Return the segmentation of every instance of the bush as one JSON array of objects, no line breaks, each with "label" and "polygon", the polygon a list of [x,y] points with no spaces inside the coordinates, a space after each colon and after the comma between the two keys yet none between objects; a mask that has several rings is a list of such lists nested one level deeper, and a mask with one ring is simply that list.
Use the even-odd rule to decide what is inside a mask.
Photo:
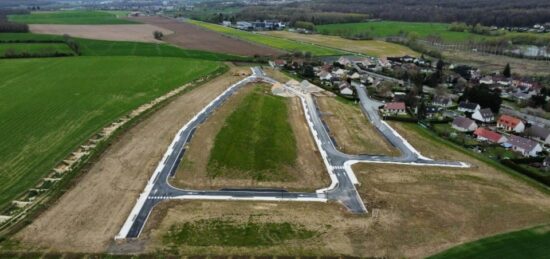
[{"label": "bush", "polygon": [[160,31],[154,31],[153,34],[154,38],[158,40],[162,40],[163,36],[164,36],[162,32]]}]

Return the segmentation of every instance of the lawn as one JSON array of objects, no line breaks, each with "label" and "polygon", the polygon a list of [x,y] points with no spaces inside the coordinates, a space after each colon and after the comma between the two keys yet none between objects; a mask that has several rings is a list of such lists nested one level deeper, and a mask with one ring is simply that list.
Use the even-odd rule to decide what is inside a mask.
[{"label": "lawn", "polygon": [[98,11],[62,11],[58,12],[34,12],[30,14],[22,15],[8,15],[8,20],[19,23],[32,24],[101,24],[134,24],[138,22],[120,19],[116,16],[121,14],[117,13]]},{"label": "lawn", "polygon": [[74,55],[74,52],[64,43],[0,43],[0,57],[4,57],[7,53],[11,52],[13,54],[19,54],[23,53],[34,54],[41,55],[39,54],[50,55],[56,53],[67,55]]},{"label": "lawn", "polygon": [[[196,50],[191,50],[183,49],[167,44],[116,41],[109,41],[86,39],[80,39],[76,39],[80,46],[82,56],[140,56],[163,57],[175,57],[192,58],[212,60],[224,60],[241,61],[250,60],[247,58],[228,54],[218,53]],[[26,33],[0,33],[0,43],[4,42],[63,42],[63,36]]]},{"label": "lawn", "polygon": [[19,194],[37,184],[40,178],[48,174],[53,167],[79,145],[109,123],[141,105],[175,88],[219,69],[222,65],[217,62],[191,59],[148,57],[73,57],[63,58],[0,60],[0,127],[0,208]]},{"label": "lawn", "polygon": [[316,26],[316,31],[323,34],[334,35],[340,35],[346,33],[353,33],[370,32],[372,36],[381,38],[391,36],[397,36],[403,33],[416,32],[420,38],[424,38],[431,35],[436,35],[447,41],[464,41],[470,39],[478,40],[487,37],[480,35],[474,34],[467,32],[453,32],[448,30],[448,24],[442,23],[402,22],[398,21],[383,21],[379,22],[350,23],[344,24],[329,24]]},{"label": "lawn", "polygon": [[317,232],[307,230],[300,226],[289,223],[272,223],[274,222],[263,223],[251,221],[241,223],[223,219],[214,219],[204,220],[205,219],[173,225],[170,230],[164,237],[165,243],[178,246],[182,245],[197,246],[218,246],[241,247],[250,247],[271,246],[283,243],[284,241],[291,240],[308,239],[315,236]]},{"label": "lawn", "polygon": [[550,258],[550,225],[538,227],[502,234],[482,239],[455,247],[428,258],[434,259],[441,258],[503,258]]},{"label": "lawn", "polygon": [[230,115],[215,139],[214,144],[208,163],[208,172],[211,177],[222,177],[252,179],[260,181],[277,180],[289,180],[283,167],[294,165],[297,158],[296,140],[288,119],[288,107],[284,98],[264,93],[265,87],[257,85],[252,93],[247,96]]},{"label": "lawn", "polygon": [[223,26],[220,25],[193,20],[186,20],[189,22],[196,25],[221,33],[237,38],[251,42],[260,44],[290,52],[309,52],[313,55],[318,56],[323,56],[340,55],[348,53],[340,50],[320,46],[277,37],[273,37],[257,33],[253,33]]},{"label": "lawn", "polygon": [[352,40],[346,39],[336,36],[313,34],[302,34],[285,31],[271,31],[266,33],[266,34],[277,37],[289,39],[333,48],[377,57],[398,56],[410,55],[411,56],[418,56],[418,53],[405,46],[378,40]]}]

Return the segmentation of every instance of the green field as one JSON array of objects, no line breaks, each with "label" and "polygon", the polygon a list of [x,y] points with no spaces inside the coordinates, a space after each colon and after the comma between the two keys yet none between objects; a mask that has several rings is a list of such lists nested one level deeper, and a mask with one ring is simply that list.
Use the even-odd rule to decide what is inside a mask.
[{"label": "green field", "polygon": [[[81,50],[81,55],[86,56],[140,56],[163,57],[171,57],[194,58],[212,60],[221,60],[244,61],[250,60],[248,58],[226,54],[195,50],[182,49],[171,45],[165,44],[132,42],[112,41],[95,40],[87,39],[76,39],[80,46]],[[47,42],[49,41],[60,42],[64,41],[62,36],[25,33],[0,33],[0,43],[5,42]]]},{"label": "green field", "polygon": [[62,11],[58,12],[35,12],[25,15],[9,15],[8,19],[13,22],[29,24],[91,24],[89,25],[98,24],[135,24],[136,22],[117,18],[121,13],[106,12],[100,11]]},{"label": "green field", "polygon": [[288,223],[262,223],[250,221],[243,223],[239,223],[227,220],[211,219],[209,220],[200,220],[193,222],[188,222],[172,226],[169,232],[163,238],[165,243],[178,246],[182,245],[197,246],[217,246],[240,247],[256,247],[277,245],[289,240],[309,239],[315,236],[317,232],[307,230],[300,226]]},{"label": "green field", "polygon": [[199,26],[237,38],[251,42],[260,44],[290,52],[309,52],[313,55],[317,56],[321,56],[342,55],[347,53],[347,52],[306,43],[264,35],[231,28],[220,25],[193,20],[186,20],[189,22]]},{"label": "green field", "polygon": [[7,52],[11,52],[13,54],[19,54],[24,53],[41,55],[40,54],[46,55],[56,53],[67,55],[74,55],[74,53],[66,44],[62,43],[0,43],[0,57],[4,57]]},{"label": "green field", "polygon": [[532,228],[498,235],[482,239],[452,248],[434,256],[430,257],[431,259],[448,258],[469,258],[473,259],[478,258],[499,258],[503,259],[522,258],[550,258],[550,225]]},{"label": "green field", "polygon": [[40,179],[50,172],[53,167],[79,145],[109,123],[141,105],[179,86],[220,69],[222,64],[218,62],[192,59],[148,57],[70,57],[66,58],[55,58],[0,60],[0,139],[0,206],[4,205],[16,196],[37,184]]},{"label": "green field", "polygon": [[296,142],[293,132],[288,120],[288,110],[286,101],[283,97],[279,97],[264,93],[264,87],[256,86],[254,91],[247,96],[227,119],[223,127],[216,137],[208,164],[209,176],[216,177],[242,178],[260,180],[289,180],[285,170],[279,170],[286,166],[293,166],[297,157]]},{"label": "green field", "polygon": [[471,39],[477,40],[489,37],[467,32],[457,32],[449,31],[448,28],[449,24],[439,23],[402,22],[396,21],[382,21],[380,22],[348,23],[346,24],[329,24],[316,26],[316,31],[323,34],[334,35],[340,35],[348,32],[353,34],[365,32],[369,32],[372,36],[381,38],[391,36],[397,36],[403,33],[408,33],[413,32],[417,33],[419,37],[424,38],[432,35],[436,35],[447,41],[463,41]]}]

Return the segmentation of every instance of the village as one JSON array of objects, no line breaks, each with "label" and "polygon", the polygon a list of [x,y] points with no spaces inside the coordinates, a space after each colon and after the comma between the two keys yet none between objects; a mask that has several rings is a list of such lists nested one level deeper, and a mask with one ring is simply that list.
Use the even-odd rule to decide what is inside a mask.
[{"label": "village", "polygon": [[[439,136],[473,152],[504,164],[531,177],[536,179],[550,170],[550,159],[548,155],[550,144],[550,121],[541,116],[536,116],[522,112],[519,107],[534,106],[547,103],[550,98],[544,85],[531,78],[512,75],[508,64],[501,73],[484,74],[478,69],[464,65],[446,64],[441,61],[433,61],[423,58],[415,58],[410,56],[379,58],[354,56],[328,57],[315,60],[310,59],[306,56],[295,55],[271,61],[270,65],[301,79],[305,79],[344,98],[356,100],[355,85],[365,85],[370,97],[385,102],[379,109],[379,113],[384,119],[418,123]],[[546,113],[539,107],[538,112]]]}]

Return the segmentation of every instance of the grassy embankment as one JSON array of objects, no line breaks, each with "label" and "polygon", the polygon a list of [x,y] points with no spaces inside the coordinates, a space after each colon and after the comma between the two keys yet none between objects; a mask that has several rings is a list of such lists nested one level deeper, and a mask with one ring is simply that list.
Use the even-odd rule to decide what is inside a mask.
[{"label": "grassy embankment", "polygon": [[510,258],[550,258],[550,225],[546,225],[528,229],[511,232],[485,238],[455,247],[430,257],[430,259],[449,258]]},{"label": "grassy embankment", "polygon": [[300,226],[289,223],[277,223],[269,222],[265,223],[250,221],[241,223],[228,220],[214,219],[208,220],[200,220],[193,222],[187,222],[180,224],[173,225],[170,230],[164,237],[164,242],[170,245],[179,246],[183,245],[194,246],[218,246],[241,247],[252,247],[271,246],[279,244],[289,240],[307,239],[315,236],[317,232],[308,230]]},{"label": "grassy embankment", "polygon": [[123,14],[118,12],[88,11],[62,11],[60,12],[34,12],[30,14],[22,15],[9,15],[8,19],[14,22],[28,24],[91,24],[89,25],[98,24],[135,24],[139,22],[121,19],[117,17]]},{"label": "grassy embankment", "polygon": [[208,164],[208,172],[210,176],[215,177],[242,178],[260,180],[275,180],[284,181],[290,179],[285,170],[278,170],[285,166],[291,166],[295,163],[297,155],[296,148],[296,141],[291,127],[288,120],[288,108],[284,98],[264,93],[264,88],[260,85],[240,103],[236,110],[228,117],[222,129],[216,137]]},{"label": "grassy embankment", "polygon": [[3,44],[0,44],[0,57],[5,57],[11,55],[20,55],[23,53],[27,53],[39,55],[50,55],[54,54],[63,55],[74,55],[74,52],[66,44],[62,43],[7,43]]},{"label": "grassy embankment", "polygon": [[349,53],[339,50],[320,46],[277,37],[273,37],[257,33],[253,33],[223,26],[220,25],[193,20],[187,20],[188,22],[205,28],[211,30],[228,35],[229,36],[237,38],[251,42],[260,44],[290,52],[309,52],[313,55],[318,56],[340,55]]}]

